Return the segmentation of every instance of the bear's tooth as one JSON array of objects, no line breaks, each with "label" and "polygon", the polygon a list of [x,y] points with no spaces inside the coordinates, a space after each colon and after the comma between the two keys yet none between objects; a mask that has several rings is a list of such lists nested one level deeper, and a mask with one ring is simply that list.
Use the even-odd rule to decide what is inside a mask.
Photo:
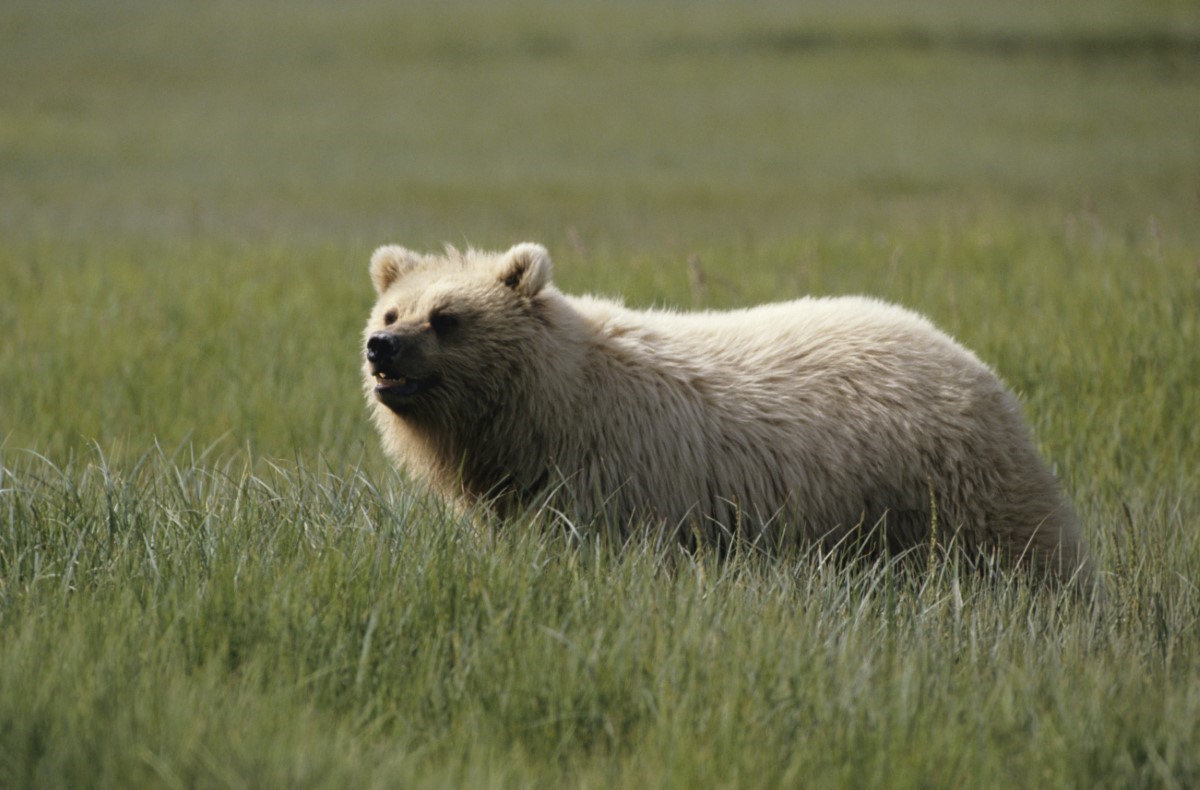
[{"label": "bear's tooth", "polygon": [[379,383],[384,385],[403,386],[407,383],[406,379],[403,377],[397,377],[393,378],[384,372],[380,371],[375,374],[375,378]]}]

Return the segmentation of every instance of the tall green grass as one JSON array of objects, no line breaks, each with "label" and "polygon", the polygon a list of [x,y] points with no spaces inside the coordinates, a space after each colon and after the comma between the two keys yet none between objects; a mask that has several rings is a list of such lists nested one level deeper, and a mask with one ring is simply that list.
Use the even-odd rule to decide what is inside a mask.
[{"label": "tall green grass", "polygon": [[[249,456],[215,460],[153,451],[124,469],[113,469],[99,452],[62,469],[40,459],[5,460],[4,639],[0,647],[0,727],[4,773],[14,784],[320,785],[422,783],[853,784],[949,785],[1189,783],[1200,770],[1194,747],[1200,726],[1195,621],[1195,542],[1178,516],[1168,518],[1163,557],[1141,563],[1121,552],[1105,607],[1014,580],[957,573],[943,566],[915,579],[883,563],[860,568],[806,556],[783,562],[747,555],[721,561],[640,539],[618,547],[513,523],[493,532],[407,491],[399,480],[270,462],[259,473]],[[1166,555],[1180,577],[1163,578]]]},{"label": "tall green grass", "polygon": [[[863,786],[1190,786],[1200,781],[1200,222],[1200,17],[1191,3],[1020,3],[996,9],[945,3],[540,3],[215,3],[169,6],[129,0],[112,4],[10,2],[2,17],[0,133],[0,786]],[[558,533],[532,517],[501,524],[448,509],[387,467],[366,419],[359,380],[360,330],[372,297],[365,262],[375,244],[504,246],[528,238],[549,244],[563,289],[621,295],[631,304],[726,308],[807,294],[868,293],[919,309],[975,350],[1021,395],[1041,447],[1076,503],[1107,586],[1102,606],[1000,574],[966,575],[942,564],[917,577],[887,563],[848,566],[825,557],[690,556],[649,536],[625,544]]]}]

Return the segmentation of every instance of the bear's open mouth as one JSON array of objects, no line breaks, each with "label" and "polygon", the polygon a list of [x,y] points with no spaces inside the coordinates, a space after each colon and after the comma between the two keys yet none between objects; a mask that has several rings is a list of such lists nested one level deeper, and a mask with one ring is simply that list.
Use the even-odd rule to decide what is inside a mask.
[{"label": "bear's open mouth", "polygon": [[431,379],[419,379],[403,377],[394,377],[383,371],[377,371],[374,376],[376,382],[375,393],[381,399],[396,397],[407,397],[415,394],[426,387]]}]

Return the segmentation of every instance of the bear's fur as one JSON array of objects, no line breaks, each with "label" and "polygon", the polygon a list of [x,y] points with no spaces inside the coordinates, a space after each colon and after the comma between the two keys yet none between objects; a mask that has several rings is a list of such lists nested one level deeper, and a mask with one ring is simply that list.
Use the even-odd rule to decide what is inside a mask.
[{"label": "bear's fur", "polygon": [[551,284],[551,261],[543,246],[525,243],[499,254],[448,249],[444,255],[420,255],[396,246],[381,247],[372,257],[371,274],[379,298],[366,327],[365,388],[386,452],[415,476],[460,501],[486,502],[502,514],[542,503],[580,519],[605,518],[623,525],[649,521],[679,528],[681,534],[720,542],[735,534],[776,544],[800,541],[830,546],[870,533],[894,551],[938,542],[1036,567],[1061,579],[1090,571],[1074,513],[1032,443],[1015,398],[977,357],[915,313],[870,298],[810,298],[727,312],[634,311],[607,299],[566,296]]}]

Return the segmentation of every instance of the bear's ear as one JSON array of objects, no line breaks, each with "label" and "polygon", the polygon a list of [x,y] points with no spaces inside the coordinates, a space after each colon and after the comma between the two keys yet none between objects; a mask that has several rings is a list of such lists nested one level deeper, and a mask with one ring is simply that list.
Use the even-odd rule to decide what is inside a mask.
[{"label": "bear's ear", "polygon": [[501,257],[498,269],[499,279],[505,286],[513,289],[525,297],[531,297],[537,294],[550,280],[552,265],[548,252],[543,246],[533,243],[522,243],[513,247]]},{"label": "bear's ear", "polygon": [[421,262],[421,258],[414,253],[400,246],[394,245],[380,246],[373,254],[370,263],[370,274],[377,293],[382,294],[402,275]]}]

